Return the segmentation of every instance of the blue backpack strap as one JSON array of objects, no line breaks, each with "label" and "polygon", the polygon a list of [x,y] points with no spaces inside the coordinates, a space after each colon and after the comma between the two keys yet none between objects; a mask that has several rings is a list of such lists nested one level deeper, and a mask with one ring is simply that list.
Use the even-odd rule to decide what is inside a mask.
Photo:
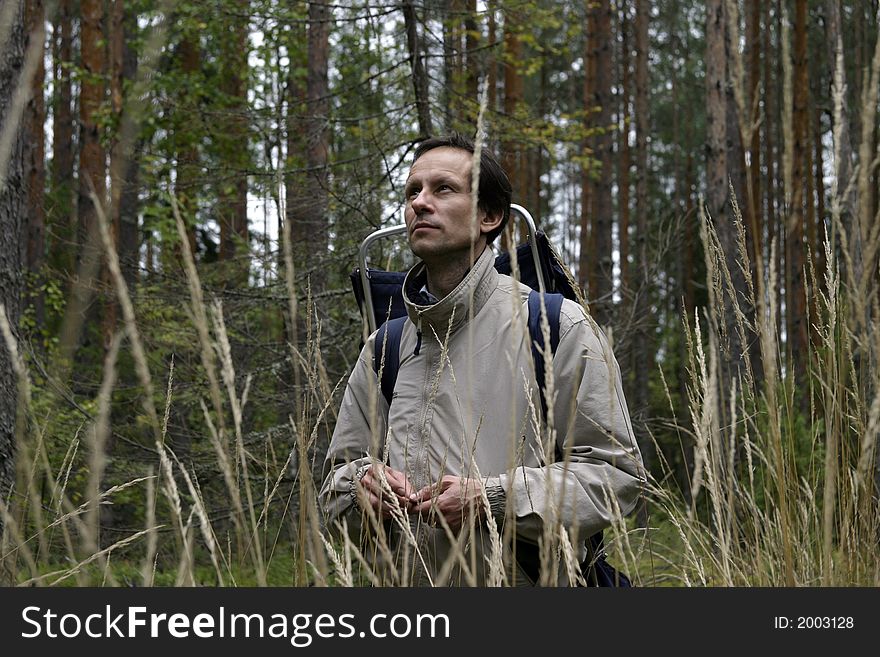
[{"label": "blue backpack strap", "polygon": [[[382,394],[389,406],[390,406],[399,368],[399,351],[403,327],[408,317],[404,316],[389,320],[378,329],[374,343],[373,367],[377,375],[381,373],[380,386]],[[383,364],[383,343],[384,345],[384,367]]]},{"label": "blue backpack strap", "polygon": [[[529,293],[528,304],[528,325],[536,378],[539,390],[543,416],[546,420],[548,409],[545,397],[545,361],[543,352],[544,346],[544,336],[541,324],[541,293],[533,290]],[[560,312],[564,298],[562,294],[547,293],[543,295],[550,332],[550,352],[555,353],[560,337]]]},{"label": "blue backpack strap", "polygon": [[[588,586],[619,587],[631,587],[630,580],[623,574],[613,568],[605,559],[603,540],[603,532],[600,531],[590,537],[587,560],[582,564],[582,571]],[[539,389],[543,416],[546,420],[548,410],[545,394],[545,361],[543,352],[544,338],[541,326],[541,293],[533,290],[529,294],[528,305],[529,313],[528,322],[536,379]],[[544,300],[549,328],[551,353],[555,353],[560,339],[560,314],[564,296],[556,293],[544,293]],[[517,547],[518,553],[525,552],[526,556],[531,555],[532,561],[537,558],[536,549],[530,544],[519,541]],[[521,559],[521,564],[536,582],[539,575],[540,561],[528,568]],[[561,461],[562,455],[557,444],[556,449],[556,459]]]}]

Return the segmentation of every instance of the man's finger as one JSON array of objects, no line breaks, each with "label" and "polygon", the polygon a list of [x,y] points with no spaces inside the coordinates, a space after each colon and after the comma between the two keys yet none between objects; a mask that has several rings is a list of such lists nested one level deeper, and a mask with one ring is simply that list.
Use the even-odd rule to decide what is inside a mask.
[{"label": "man's finger", "polygon": [[433,496],[434,491],[436,487],[436,484],[430,484],[415,492],[410,495],[410,500],[415,503],[420,503],[425,500],[429,501]]}]

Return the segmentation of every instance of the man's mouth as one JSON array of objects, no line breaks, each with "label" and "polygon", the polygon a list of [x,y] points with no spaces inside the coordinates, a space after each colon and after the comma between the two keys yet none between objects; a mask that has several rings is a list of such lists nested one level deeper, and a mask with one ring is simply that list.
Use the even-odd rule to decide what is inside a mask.
[{"label": "man's mouth", "polygon": [[438,229],[438,227],[434,225],[430,224],[426,222],[419,222],[414,224],[411,231],[413,234],[420,229]]}]

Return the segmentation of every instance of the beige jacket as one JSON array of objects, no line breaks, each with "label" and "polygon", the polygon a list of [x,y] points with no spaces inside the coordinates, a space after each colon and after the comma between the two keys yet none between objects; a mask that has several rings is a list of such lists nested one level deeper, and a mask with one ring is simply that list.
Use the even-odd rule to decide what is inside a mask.
[{"label": "beige jacket", "polygon": [[[619,368],[601,332],[578,304],[565,300],[560,315],[560,342],[545,380],[554,411],[549,431],[540,420],[541,411],[526,323],[529,288],[495,271],[492,251],[488,247],[454,291],[432,306],[416,306],[411,299],[424,282],[424,266],[419,264],[407,274],[404,295],[409,317],[401,339],[399,372],[390,410],[382,396],[372,362],[374,333],[368,340],[349,379],[325,463],[325,477],[319,496],[326,526],[332,530],[346,529],[356,544],[377,533],[387,536],[388,551],[366,545],[364,553],[373,563],[382,583],[404,585],[530,583],[509,555],[510,535],[534,543],[564,534],[571,538],[578,562],[586,556],[585,539],[609,525],[615,514],[627,514],[635,507],[643,479],[643,467],[621,387]],[[474,531],[452,536],[415,515],[408,517],[408,528],[400,522],[370,523],[355,501],[353,481],[367,464],[383,458],[389,466],[406,473],[417,490],[447,474],[481,478],[486,486],[498,529],[509,540],[498,542],[483,519]],[[569,584],[563,559],[559,561],[560,584]],[[499,544],[503,544],[504,569],[499,581]],[[554,439],[564,460],[555,463]]]}]

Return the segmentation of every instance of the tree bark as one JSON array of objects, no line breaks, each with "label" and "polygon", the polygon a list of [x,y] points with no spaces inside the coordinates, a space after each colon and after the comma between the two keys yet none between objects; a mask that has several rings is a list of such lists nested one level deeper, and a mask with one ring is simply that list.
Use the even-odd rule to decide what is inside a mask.
[{"label": "tree bark", "polygon": [[[648,0],[636,0],[636,27],[635,40],[636,62],[635,89],[636,145],[636,213],[635,256],[636,272],[634,278],[634,287],[636,295],[633,364],[635,397],[634,402],[635,414],[643,423],[649,412],[649,377],[654,368],[652,324],[648,294],[650,290],[648,252],[648,181],[650,174],[648,151],[648,137],[650,133],[650,105],[648,71],[649,38],[648,31],[650,8]],[[653,442],[649,439],[639,441],[646,468],[651,469],[655,464]]]},{"label": "tree bark", "polygon": [[100,139],[98,116],[104,97],[105,54],[103,24],[103,3],[98,0],[82,0],[80,4],[81,10],[81,64],[84,71],[82,78],[79,102],[80,111],[79,196],[78,200],[79,230],[79,241],[82,257],[86,256],[85,249],[98,249],[97,242],[88,238],[96,228],[97,213],[90,195],[93,188],[98,199],[103,202],[105,198],[106,153]]},{"label": "tree bark", "polygon": [[596,9],[587,3],[586,9],[584,36],[584,72],[583,95],[584,127],[587,133],[582,152],[583,160],[581,176],[582,185],[581,194],[580,233],[578,279],[579,286],[585,290],[590,301],[591,313],[593,309],[595,285],[593,279],[595,272],[593,261],[595,254],[595,239],[592,233],[594,227],[592,214],[594,210],[593,197],[595,190],[592,167],[595,155],[595,139],[588,133],[594,126],[594,118],[591,110],[596,74],[596,50],[594,46],[596,27]]},{"label": "tree bark", "polygon": [[[24,55],[24,2],[18,1],[13,12],[7,41],[0,50],[0,131],[13,130],[15,135],[7,163],[5,180],[0,180],[0,302],[5,308],[6,319],[14,332],[17,328],[20,314],[20,298],[22,287],[22,256],[20,248],[20,238],[26,199],[24,182],[22,126],[11,126],[6,123],[13,114],[10,110],[17,85],[28,81],[20,81]],[[0,346],[0,499],[7,505],[14,484],[16,441],[16,420],[18,404],[18,388],[16,376],[13,370],[11,356],[3,340]],[[0,566],[0,583],[7,585],[12,584],[12,575],[4,561]],[[5,523],[0,513],[0,537],[4,532]]]},{"label": "tree bark", "polygon": [[428,79],[421,51],[420,41],[418,37],[418,24],[413,1],[405,0],[402,5],[407,35],[407,44],[417,111],[420,136],[426,138],[433,134],[428,93]]},{"label": "tree bark", "polygon": [[[198,143],[199,137],[198,126],[192,127],[182,126],[175,136],[177,155],[177,177],[175,183],[175,191],[183,219],[186,223],[191,254],[195,257],[197,249],[196,236],[198,201],[200,190],[200,161]],[[184,78],[188,83],[187,88],[193,88],[197,84],[201,68],[201,50],[198,34],[189,32],[184,35],[180,45],[180,63]],[[189,91],[182,91],[183,107],[195,109],[194,104],[199,101]]]},{"label": "tree bark", "polygon": [[761,54],[760,29],[762,5],[766,0],[748,0],[746,16],[746,51],[748,56],[749,72],[748,81],[749,87],[748,100],[749,116],[744,118],[751,123],[753,127],[749,153],[748,174],[750,178],[751,198],[751,223],[748,232],[751,250],[753,279],[757,274],[758,270],[756,263],[763,258],[763,239],[761,169],[761,134],[760,127],[751,121],[758,116],[752,114],[752,108],[757,107],[755,100],[761,92]]},{"label": "tree bark", "polygon": [[72,42],[71,0],[59,0],[53,31],[53,85],[54,89],[52,119],[52,158],[50,167],[52,204],[49,218],[52,237],[48,246],[50,260],[55,268],[69,276],[73,272],[77,249],[72,246],[76,240],[76,224],[74,174],[74,124],[70,67],[73,63]]},{"label": "tree bark", "polygon": [[[306,125],[307,147],[308,186],[311,203],[308,222],[300,228],[307,232],[311,252],[320,259],[327,252],[328,240],[328,217],[329,105],[328,59],[329,54],[330,10],[325,2],[311,2],[309,6],[307,103],[308,120]],[[325,278],[322,266],[313,267],[311,282],[313,291],[323,289]]]},{"label": "tree bark", "polygon": [[[248,105],[247,94],[248,42],[247,20],[237,16],[229,25],[223,48],[221,67],[221,89],[225,96],[225,109],[224,133],[218,136],[221,157],[224,164],[220,182],[218,215],[220,227],[220,243],[219,256],[222,261],[238,260],[232,265],[232,274],[229,282],[234,285],[246,284],[250,261],[246,246],[248,239],[247,204],[247,177],[249,136],[245,113]],[[236,6],[243,15],[248,13],[248,0],[238,0]]]},{"label": "tree bark", "polygon": [[595,30],[592,42],[595,65],[595,75],[591,105],[599,109],[594,118],[594,126],[599,129],[594,142],[594,152],[600,163],[599,177],[594,186],[591,235],[593,273],[590,283],[592,304],[590,309],[599,325],[610,325],[613,307],[612,293],[613,289],[612,198],[614,150],[612,128],[612,102],[611,75],[613,67],[611,25],[611,0],[600,0],[594,5],[595,19]]},{"label": "tree bark", "polygon": [[[134,286],[139,278],[139,259],[140,235],[138,218],[139,206],[138,194],[139,185],[140,156],[142,149],[142,142],[135,134],[135,127],[127,124],[134,119],[126,114],[123,106],[121,152],[112,156],[111,167],[118,166],[117,179],[121,178],[119,189],[118,204],[119,250],[123,276],[129,286]],[[137,15],[132,11],[126,11],[123,20],[122,66],[121,76],[123,83],[133,83],[136,78],[138,65],[136,51],[131,45],[137,33]]]},{"label": "tree bark", "polygon": [[496,19],[494,9],[490,8],[487,11],[488,15],[487,28],[488,31],[487,40],[489,47],[487,61],[488,112],[492,113],[496,112],[498,108],[497,103],[497,63],[496,54],[497,50],[496,35]]},{"label": "tree bark", "polygon": [[[29,277],[27,284],[37,327],[42,328],[45,322],[45,315],[42,270],[45,259],[45,146],[44,139],[45,105],[43,93],[45,77],[44,57],[40,56],[31,84],[31,97],[25,113],[25,125],[24,164],[26,175],[27,201],[27,228],[26,265]],[[44,9],[42,0],[27,0],[26,8],[27,41],[36,40],[45,42]]]},{"label": "tree bark", "polygon": [[621,7],[619,26],[621,41],[621,51],[620,64],[622,85],[619,105],[620,111],[617,132],[620,156],[618,163],[619,251],[622,295],[624,302],[628,303],[631,277],[629,259],[630,252],[629,239],[630,215],[630,187],[631,149],[629,143],[630,119],[630,101],[632,93],[631,53],[629,31],[630,16],[626,4]]},{"label": "tree bark", "polygon": [[[796,0],[795,9],[793,60],[792,132],[793,136],[792,183],[786,234],[787,286],[787,321],[789,344],[788,349],[793,359],[795,375],[798,387],[805,390],[807,385],[808,345],[807,315],[804,274],[805,256],[805,192],[804,179],[811,174],[805,170],[808,145],[807,141],[809,73],[807,59],[807,0]],[[801,407],[806,409],[807,400],[801,396]]]},{"label": "tree bark", "polygon": [[470,109],[466,112],[465,121],[469,124],[474,124],[478,116],[479,90],[478,86],[481,75],[481,58],[477,51],[480,45],[480,33],[477,21],[477,0],[467,0],[467,11],[464,19],[465,39],[466,75],[465,84],[466,102],[465,106]]},{"label": "tree bark", "polygon": [[[523,80],[518,68],[522,60],[523,54],[522,43],[517,32],[518,14],[507,7],[504,16],[504,94],[503,107],[506,118],[512,125],[523,100]],[[513,130],[512,126],[505,131],[505,136],[502,146],[502,162],[511,182],[513,193],[513,202],[522,202],[526,183],[526,152],[519,140],[509,137]],[[502,248],[509,249],[508,230],[501,237]]]}]

